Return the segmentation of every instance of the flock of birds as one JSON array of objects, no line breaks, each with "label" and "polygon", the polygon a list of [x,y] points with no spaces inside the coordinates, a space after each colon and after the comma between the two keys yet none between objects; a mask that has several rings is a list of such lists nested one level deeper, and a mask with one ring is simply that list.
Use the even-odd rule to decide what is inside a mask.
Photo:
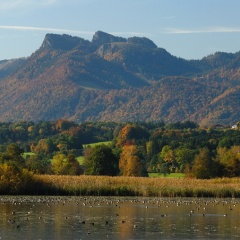
[{"label": "flock of birds", "polygon": [[[225,210],[220,215],[224,217],[228,217],[228,214],[238,206],[240,202],[238,199],[197,199],[156,198],[126,197],[51,197],[47,196],[37,197],[22,196],[10,197],[0,197],[0,210],[1,218],[5,218],[7,223],[18,229],[22,227],[21,223],[28,221],[32,221],[33,218],[38,218],[38,221],[44,221],[45,216],[50,213],[50,209],[60,205],[62,210],[62,221],[72,220],[72,215],[65,215],[64,206],[75,206],[79,213],[75,213],[81,216],[78,219],[78,224],[92,226],[99,225],[99,224],[107,226],[113,224],[113,220],[119,224],[127,224],[130,220],[125,216],[121,215],[120,209],[130,205],[139,208],[143,211],[148,211],[150,209],[154,210],[155,216],[160,218],[173,216],[175,212],[170,210],[176,207],[180,208],[184,206],[184,217],[202,216],[204,217],[214,213],[208,211],[209,208],[220,207]],[[87,215],[86,209],[94,208],[99,207],[113,207],[114,210],[111,212],[112,216],[103,216],[100,224],[99,219],[95,221],[95,217],[91,218],[80,214],[84,208]],[[43,206],[46,210],[42,210],[41,214],[34,212],[35,207],[39,205]],[[140,227],[137,222],[132,221],[131,225],[134,230]],[[3,214],[2,210],[4,205],[8,205],[7,211]],[[21,209],[20,205],[24,206],[28,205],[28,210],[23,210],[27,208],[25,207]],[[92,233],[89,229],[88,234]],[[19,220],[21,216],[21,221]]]}]

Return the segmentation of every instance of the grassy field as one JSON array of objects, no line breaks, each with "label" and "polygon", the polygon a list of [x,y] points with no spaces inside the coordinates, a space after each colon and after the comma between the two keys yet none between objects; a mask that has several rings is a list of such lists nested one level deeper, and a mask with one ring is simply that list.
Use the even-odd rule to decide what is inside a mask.
[{"label": "grassy field", "polygon": [[221,197],[219,198],[228,197],[240,197],[240,178],[226,178],[206,180],[202,180],[182,178],[150,178],[128,177],[89,176],[68,176],[46,175],[34,175],[34,182],[36,182],[38,187],[37,190],[38,190],[37,194],[58,195],[79,195],[83,196],[87,195],[104,196],[130,196],[173,197]]},{"label": "grassy field", "polygon": [[173,173],[165,175],[164,174],[154,173],[149,173],[149,177],[157,178],[155,177],[162,178],[184,178],[185,176],[185,174],[181,173]]},{"label": "grassy field", "polygon": [[83,144],[83,148],[89,147],[87,146],[93,147],[97,145],[106,144],[104,145],[109,145],[113,142],[109,141],[104,141],[106,142],[100,142],[87,144]]},{"label": "grassy field", "polygon": [[23,156],[26,160],[27,155],[32,156],[30,155],[35,155],[35,153],[31,152],[25,152],[24,151]]},{"label": "grassy field", "polygon": [[83,156],[80,156],[76,157],[76,158],[80,165],[83,165],[84,159],[84,157]]},{"label": "grassy field", "polygon": [[[87,148],[88,146],[93,147],[97,145],[103,144],[110,145],[111,143],[111,141],[107,141],[105,142],[100,142],[87,144],[83,144],[83,148]],[[76,158],[81,165],[83,164],[83,160],[84,160],[83,156],[77,156]],[[23,156],[26,160],[26,157],[27,155],[32,156],[30,155],[35,155],[35,153],[31,152],[25,152],[24,151]],[[52,158],[51,161],[53,160]]]}]

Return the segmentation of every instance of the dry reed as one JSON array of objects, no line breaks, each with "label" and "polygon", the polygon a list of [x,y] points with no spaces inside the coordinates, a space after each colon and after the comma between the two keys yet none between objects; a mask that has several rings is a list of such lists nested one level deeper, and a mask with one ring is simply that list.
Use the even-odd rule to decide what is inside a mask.
[{"label": "dry reed", "polygon": [[35,175],[34,179],[38,186],[38,190],[37,194],[62,195],[75,195],[82,196],[86,195],[105,196],[138,196],[173,197],[240,197],[240,178],[224,178],[205,180],[190,179],[184,178],[179,179],[167,178],[150,178],[128,177],[89,176],[68,176],[46,175]]}]

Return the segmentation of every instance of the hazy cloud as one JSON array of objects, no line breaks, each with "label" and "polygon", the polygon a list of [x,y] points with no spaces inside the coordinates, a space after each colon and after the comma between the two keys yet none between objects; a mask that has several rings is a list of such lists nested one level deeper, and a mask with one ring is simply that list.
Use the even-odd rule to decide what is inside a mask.
[{"label": "hazy cloud", "polygon": [[[84,31],[69,29],[50,28],[41,27],[23,26],[1,26],[0,24],[0,29],[11,30],[28,31],[39,31],[48,32],[65,33],[83,34],[86,35],[92,35],[96,32],[88,31]],[[141,36],[145,36],[150,34],[138,32],[110,32],[110,34],[115,35],[120,35],[118,36],[126,35]]]},{"label": "hazy cloud", "polygon": [[37,27],[25,26],[0,26],[0,29],[12,30],[29,31],[36,31],[53,32],[57,32],[68,33],[83,34],[87,34],[91,35],[95,33],[93,32],[83,31],[67,29],[50,28]]},{"label": "hazy cloud", "polygon": [[186,29],[168,28],[166,32],[164,33],[173,34],[188,34],[205,33],[236,33],[240,32],[240,28],[231,28],[221,27],[217,27],[215,28],[197,29],[196,30]]}]

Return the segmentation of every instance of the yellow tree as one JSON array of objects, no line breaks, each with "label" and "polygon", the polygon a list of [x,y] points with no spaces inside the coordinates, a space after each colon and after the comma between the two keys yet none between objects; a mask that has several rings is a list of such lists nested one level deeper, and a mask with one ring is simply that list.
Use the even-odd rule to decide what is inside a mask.
[{"label": "yellow tree", "polygon": [[67,174],[67,163],[65,159],[66,159],[66,155],[65,155],[61,153],[58,154],[53,157],[52,168],[52,170],[55,174],[60,175],[62,174],[63,175]]},{"label": "yellow tree", "polygon": [[138,149],[136,145],[124,145],[122,148],[122,152],[120,156],[119,167],[120,171],[123,176],[141,176],[142,168],[141,160],[139,156],[138,155]]},{"label": "yellow tree", "polygon": [[202,148],[204,149],[200,149],[199,154],[196,155],[194,161],[192,169],[192,172],[193,176],[199,179],[208,179],[212,177],[214,177],[214,172],[215,170],[213,162],[210,151],[206,148]]},{"label": "yellow tree", "polygon": [[33,150],[35,151],[33,152],[37,154],[41,153],[45,155],[51,154],[51,152],[55,151],[53,150],[57,150],[53,143],[54,142],[50,139],[42,139],[38,142],[37,146],[35,146]]},{"label": "yellow tree", "polygon": [[148,138],[149,136],[149,134],[147,130],[142,127],[139,126],[135,124],[128,124],[122,128],[119,133],[117,137],[117,139],[116,146],[120,147],[127,144],[134,144],[135,140],[143,139],[144,138]]},{"label": "yellow tree", "polygon": [[227,147],[217,149],[217,158],[220,163],[224,168],[224,176],[231,177],[236,177],[240,176],[240,146],[233,146],[229,149],[225,148]]}]

